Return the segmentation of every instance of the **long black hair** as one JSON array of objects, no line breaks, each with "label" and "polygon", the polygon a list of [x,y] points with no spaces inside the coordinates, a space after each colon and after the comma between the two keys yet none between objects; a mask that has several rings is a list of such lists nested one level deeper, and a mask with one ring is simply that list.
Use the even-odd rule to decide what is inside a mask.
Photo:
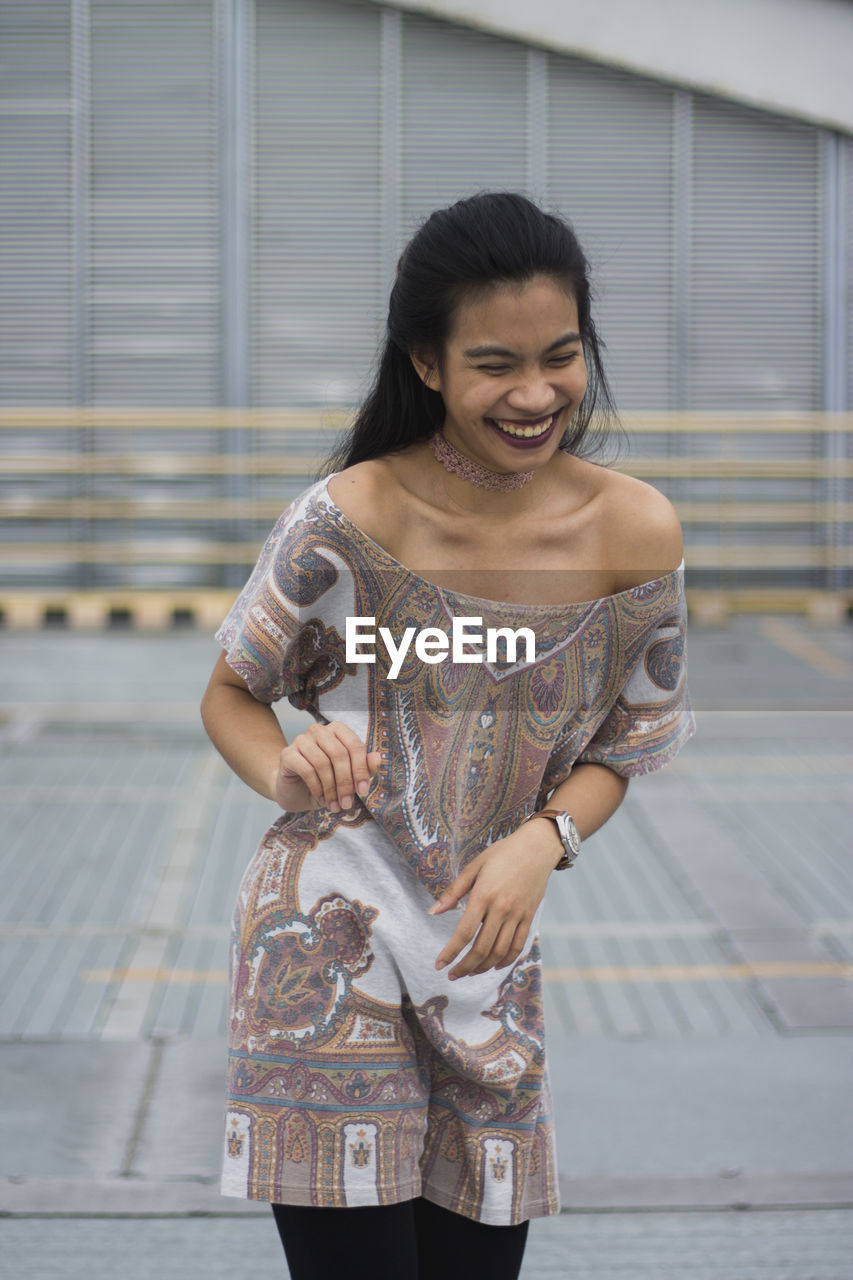
[{"label": "long black hair", "polygon": [[432,435],[444,422],[444,405],[440,393],[425,386],[412,364],[410,352],[433,352],[440,361],[458,307],[468,293],[502,283],[523,283],[540,274],[556,278],[576,300],[581,338],[588,371],[588,388],[559,445],[564,451],[587,454],[595,450],[616,414],[603,366],[602,347],[590,311],[589,264],[573,231],[564,220],[545,212],[520,193],[481,193],[430,214],[402,253],[389,303],[387,327],[374,382],[346,437],[326,463],[324,474],[395,451]]}]

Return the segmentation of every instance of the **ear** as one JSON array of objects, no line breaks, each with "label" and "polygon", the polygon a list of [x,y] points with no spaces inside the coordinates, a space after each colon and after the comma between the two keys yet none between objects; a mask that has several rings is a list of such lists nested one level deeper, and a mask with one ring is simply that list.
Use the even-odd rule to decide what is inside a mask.
[{"label": "ear", "polygon": [[434,391],[441,392],[441,383],[438,365],[432,353],[421,351],[409,351],[410,358],[418,376],[427,388]]}]

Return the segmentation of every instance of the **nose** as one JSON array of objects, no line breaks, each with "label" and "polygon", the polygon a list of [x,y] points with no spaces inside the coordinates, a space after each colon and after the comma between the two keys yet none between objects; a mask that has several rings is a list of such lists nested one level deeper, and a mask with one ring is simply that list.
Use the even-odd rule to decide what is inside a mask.
[{"label": "nose", "polygon": [[524,376],[506,397],[508,403],[513,409],[523,413],[529,417],[547,413],[553,406],[555,398],[553,387],[541,371],[537,371]]}]

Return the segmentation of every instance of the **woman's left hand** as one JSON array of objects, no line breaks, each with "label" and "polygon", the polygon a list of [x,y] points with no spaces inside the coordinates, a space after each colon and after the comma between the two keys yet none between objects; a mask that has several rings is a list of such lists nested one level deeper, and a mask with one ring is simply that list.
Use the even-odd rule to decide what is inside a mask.
[{"label": "woman's left hand", "polygon": [[552,822],[538,821],[523,825],[509,836],[494,843],[472,860],[430,909],[430,914],[439,914],[453,907],[467,894],[468,901],[456,930],[437,958],[436,969],[442,969],[451,964],[469,943],[474,943],[448,976],[452,979],[507,967],[521,954],[534,917],[544,895],[550,874],[562,854],[562,846]]}]

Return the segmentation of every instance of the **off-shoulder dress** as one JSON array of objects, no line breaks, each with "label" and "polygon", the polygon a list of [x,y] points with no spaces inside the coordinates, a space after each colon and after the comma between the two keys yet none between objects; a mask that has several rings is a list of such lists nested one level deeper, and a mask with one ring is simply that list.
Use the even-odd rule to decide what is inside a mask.
[{"label": "off-shoulder dress", "polygon": [[[368,795],[347,812],[283,813],[266,834],[243,876],[236,905],[230,967],[230,1044],[222,1187],[226,1195],[294,1204],[335,1207],[393,1203],[420,1195],[471,1218],[503,1226],[560,1210],[545,1052],[537,915],[522,954],[513,967],[451,981],[433,963],[458,922],[457,912],[428,915],[433,900],[484,847],[515,830],[579,762],[599,762],[628,777],[666,765],[694,731],[686,685],[683,568],[604,599],[552,606],[507,604],[456,593],[416,576],[358,528],[336,505],[322,479],[292,503],[272,530],[252,574],[217,635],[231,666],[265,704],[284,697],[322,722],[343,721],[372,749],[387,753]],[[408,626],[451,634],[453,618],[481,618],[481,629],[533,629],[536,653],[499,647],[490,662],[477,644],[466,647],[466,661],[424,662],[411,646],[394,680],[385,646],[375,645],[375,662],[346,662],[346,618],[370,618],[399,638]]]}]

